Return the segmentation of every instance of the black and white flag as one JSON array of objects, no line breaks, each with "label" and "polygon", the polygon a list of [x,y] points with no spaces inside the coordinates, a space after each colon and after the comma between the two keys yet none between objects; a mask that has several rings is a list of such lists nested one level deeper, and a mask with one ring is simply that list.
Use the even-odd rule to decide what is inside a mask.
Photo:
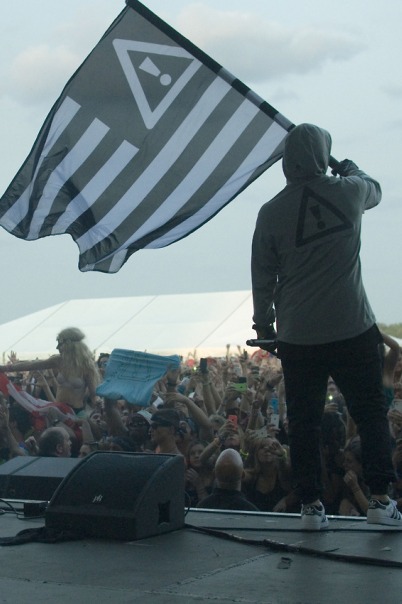
[{"label": "black and white flag", "polygon": [[131,254],[140,249],[164,247],[186,236],[200,227],[281,157],[283,141],[292,124],[237,79],[136,0],[127,0],[127,5],[68,83],[46,119],[27,159],[2,197],[0,204],[0,225],[15,236],[28,240],[65,233],[70,234],[80,249],[79,267],[81,271],[95,270],[113,273],[118,271]]}]

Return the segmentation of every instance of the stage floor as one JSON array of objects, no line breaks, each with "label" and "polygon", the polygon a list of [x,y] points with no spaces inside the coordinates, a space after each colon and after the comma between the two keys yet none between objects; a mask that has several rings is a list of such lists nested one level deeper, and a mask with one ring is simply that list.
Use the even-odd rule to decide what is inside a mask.
[{"label": "stage floor", "polygon": [[[190,510],[186,517],[186,528],[163,535],[132,542],[122,542],[98,539],[64,542],[52,544],[38,543],[0,547],[0,602],[8,604],[26,604],[34,602],[61,604],[97,603],[188,604],[203,602],[257,604],[386,604],[399,602],[402,585],[402,535],[399,529],[366,525],[365,520],[330,517],[330,530],[318,533],[301,532],[298,516]],[[13,536],[24,529],[44,526],[44,520],[21,520],[9,511],[0,516],[0,537]],[[200,532],[193,527],[208,527],[219,532],[215,535]],[[301,547],[311,551],[303,553]]]}]

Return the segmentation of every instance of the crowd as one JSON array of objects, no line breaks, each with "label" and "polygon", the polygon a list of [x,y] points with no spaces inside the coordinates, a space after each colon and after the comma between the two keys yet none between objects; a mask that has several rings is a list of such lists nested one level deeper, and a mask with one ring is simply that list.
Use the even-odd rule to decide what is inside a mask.
[{"label": "crowd", "polygon": [[[228,348],[224,358],[183,359],[180,367],[169,370],[155,385],[147,407],[96,396],[96,386],[103,381],[109,354],[101,354],[95,360],[84,343],[84,333],[74,327],[59,332],[57,346],[59,353],[46,360],[22,361],[13,353],[8,363],[0,367],[0,464],[18,456],[82,457],[99,450],[173,454],[182,455],[185,460],[185,505],[193,507],[280,512],[300,512],[300,502],[293,488],[287,433],[286,398],[281,363],[275,355],[259,350],[251,356],[238,347],[235,353]],[[322,500],[328,513],[346,516],[366,516],[370,495],[362,469],[359,434],[346,409],[342,394],[331,378],[328,383],[327,400],[321,431],[321,448],[324,490]],[[392,439],[395,480],[389,484],[389,495],[402,511],[402,408],[398,405],[402,396],[402,356],[398,344],[385,335],[383,384],[389,401],[388,421]],[[22,405],[19,396],[9,394],[14,391],[41,402],[34,411]]]}]

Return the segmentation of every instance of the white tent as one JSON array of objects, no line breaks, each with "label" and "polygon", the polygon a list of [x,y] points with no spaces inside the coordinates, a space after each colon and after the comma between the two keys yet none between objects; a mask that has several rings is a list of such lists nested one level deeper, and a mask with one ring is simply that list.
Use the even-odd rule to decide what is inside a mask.
[{"label": "white tent", "polygon": [[[198,358],[209,355],[225,357],[227,343],[231,346],[231,352],[237,353],[237,347],[246,348],[245,341],[256,336],[252,328],[252,296],[250,291],[231,292],[203,293],[70,300],[0,325],[0,348],[4,363],[11,351],[16,351],[18,359],[46,358],[56,352],[56,337],[59,331],[67,327],[79,327],[86,335],[86,342],[96,356],[101,352],[110,352],[115,348],[144,351],[165,355],[178,354],[185,358],[195,354]],[[256,349],[248,348],[252,354]]]}]

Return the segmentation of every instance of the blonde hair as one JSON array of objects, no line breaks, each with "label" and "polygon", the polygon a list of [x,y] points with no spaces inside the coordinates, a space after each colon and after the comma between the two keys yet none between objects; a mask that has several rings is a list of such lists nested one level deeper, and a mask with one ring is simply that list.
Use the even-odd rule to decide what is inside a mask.
[{"label": "blonde hair", "polygon": [[79,328],[71,327],[63,329],[57,336],[58,343],[63,343],[63,349],[60,355],[61,359],[60,367],[65,377],[91,375],[95,384],[100,384],[100,375],[93,356],[90,350],[84,341],[85,335]]},{"label": "blonde hair", "polygon": [[[268,435],[264,436],[255,438],[250,445],[249,455],[246,462],[247,470],[251,473],[256,476],[261,473],[261,464],[258,458],[258,453],[261,448],[265,445],[266,441],[274,441],[278,440],[275,437]],[[278,466],[278,460],[275,459],[271,461],[273,466]]]}]

